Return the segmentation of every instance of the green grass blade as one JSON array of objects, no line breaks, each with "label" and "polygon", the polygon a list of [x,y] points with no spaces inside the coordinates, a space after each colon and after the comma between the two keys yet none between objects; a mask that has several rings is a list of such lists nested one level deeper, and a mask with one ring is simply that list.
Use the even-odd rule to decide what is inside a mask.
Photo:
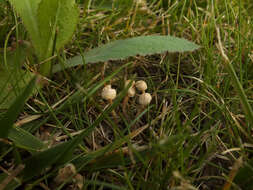
[{"label": "green grass blade", "polygon": [[0,130],[0,137],[3,138],[7,137],[9,132],[17,118],[25,103],[28,98],[32,92],[35,84],[35,78],[36,80],[35,76],[29,83],[26,87],[24,91],[19,95],[7,111],[0,120],[1,125]]},{"label": "green grass blade", "polygon": [[239,170],[235,177],[234,182],[238,185],[243,189],[245,190],[249,190],[252,189],[253,183],[252,176],[253,178],[253,159],[248,160],[250,161],[244,163],[243,167],[239,169]]},{"label": "green grass blade", "polygon": [[39,151],[46,147],[45,146],[43,142],[28,132],[23,129],[19,127],[12,127],[9,132],[8,139],[12,140],[15,144],[17,147],[30,151]]},{"label": "green grass blade", "polygon": [[[93,49],[85,53],[84,54],[85,62],[90,63],[103,62],[111,60],[116,60],[125,59],[132,56],[141,55],[148,55],[166,52],[180,52],[193,51],[199,48],[199,46],[187,40],[171,36],[139,36],[141,37],[136,37],[123,40],[117,40]],[[64,67],[68,68],[83,64],[83,60],[81,56],[77,56],[69,60],[68,60]],[[62,69],[61,65],[57,65],[53,67],[53,73],[60,71]]]},{"label": "green grass blade", "polygon": [[236,74],[232,64],[231,63],[231,62],[225,53],[223,49],[223,47],[221,41],[220,32],[218,28],[217,29],[217,33],[218,37],[219,47],[221,54],[225,62],[226,69],[227,69],[230,75],[233,82],[234,87],[236,90],[239,96],[243,109],[243,110],[245,113],[246,116],[252,127],[253,123],[253,111],[251,106],[246,95],[242,86]]},{"label": "green grass blade", "polygon": [[54,147],[46,150],[42,152],[36,154],[31,157],[25,161],[25,166],[26,166],[23,173],[24,177],[24,180],[28,180],[37,175],[39,175],[42,170],[51,165],[57,163],[60,159],[64,159],[60,161],[64,163],[64,160],[66,160],[65,154],[72,151],[76,146],[82,139],[78,138],[79,136],[77,137],[64,143],[57,145]]},{"label": "green grass blade", "polygon": [[[122,155],[122,152],[119,151],[114,153],[113,151],[117,149],[122,145],[128,141],[130,137],[127,136],[113,143],[108,145],[100,150],[90,153],[94,156],[87,155],[80,157],[73,161],[75,165],[85,171],[97,171],[103,169],[112,168],[120,166],[126,166],[132,163],[131,158],[130,160],[130,155]],[[137,162],[141,162],[144,160],[148,161],[163,152],[169,153],[173,153],[174,151],[178,149],[179,144],[183,142],[189,135],[176,135],[168,137],[162,141],[157,143],[153,143],[152,146],[148,146],[143,150],[139,150],[131,149],[134,153],[134,160]],[[108,152],[109,154],[104,155]]]}]

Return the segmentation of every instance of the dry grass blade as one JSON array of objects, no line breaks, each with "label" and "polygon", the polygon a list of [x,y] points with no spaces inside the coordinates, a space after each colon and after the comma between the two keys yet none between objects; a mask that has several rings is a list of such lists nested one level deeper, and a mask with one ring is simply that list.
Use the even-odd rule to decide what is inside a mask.
[{"label": "dry grass blade", "polygon": [[43,115],[30,115],[32,116],[28,116],[21,120],[17,121],[14,125],[18,127],[30,122],[31,122],[41,117]]},{"label": "dry grass blade", "polygon": [[228,177],[227,181],[224,186],[222,190],[230,190],[232,182],[235,177],[237,173],[237,172],[241,166],[243,162],[242,157],[240,157],[240,158],[236,160],[229,174],[229,179]]},{"label": "dry grass blade", "polygon": [[25,167],[22,163],[21,165],[18,165],[17,168],[12,171],[7,173],[8,177],[5,178],[0,185],[0,190],[4,190],[7,185],[22,171]]}]

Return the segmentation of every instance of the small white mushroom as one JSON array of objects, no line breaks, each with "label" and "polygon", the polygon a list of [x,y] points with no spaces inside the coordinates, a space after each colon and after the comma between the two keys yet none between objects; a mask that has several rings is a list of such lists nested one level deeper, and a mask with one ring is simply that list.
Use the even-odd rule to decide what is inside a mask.
[{"label": "small white mushroom", "polygon": [[116,97],[117,93],[115,89],[111,88],[111,85],[106,85],[103,89],[101,94],[102,98],[108,101],[112,101]]},{"label": "small white mushroom", "polygon": [[[103,99],[107,100],[110,104],[112,104],[112,100],[114,100],[115,99],[117,94],[116,89],[111,88],[111,85],[106,85],[102,90],[102,91],[101,95]],[[116,123],[117,123],[117,115],[115,111],[113,110],[112,109],[112,114]]]},{"label": "small white mushroom", "polygon": [[143,92],[147,89],[147,85],[145,81],[141,80],[139,82],[138,80],[135,84],[135,85],[138,90]]},{"label": "small white mushroom", "polygon": [[151,100],[152,100],[152,96],[148,93],[144,93],[140,95],[139,98],[139,104],[141,104],[143,106],[148,106],[146,105],[150,104]]},{"label": "small white mushroom", "polygon": [[[133,81],[129,89],[128,90],[128,94],[127,92],[128,97],[134,97],[135,95],[135,86],[134,88],[135,81]],[[125,87],[127,87],[131,81],[132,80],[127,80],[125,83]]]},{"label": "small white mushroom", "polygon": [[134,88],[130,88],[128,91],[128,96],[130,97],[134,97],[136,92]]}]

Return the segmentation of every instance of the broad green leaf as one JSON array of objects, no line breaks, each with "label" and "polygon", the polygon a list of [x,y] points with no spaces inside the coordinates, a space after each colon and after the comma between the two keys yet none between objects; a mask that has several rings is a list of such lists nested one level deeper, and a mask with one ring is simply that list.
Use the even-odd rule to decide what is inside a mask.
[{"label": "broad green leaf", "polygon": [[17,147],[28,150],[29,151],[39,151],[46,147],[45,146],[43,142],[28,132],[19,127],[12,127],[10,131],[8,137],[8,139],[12,140],[15,144]]},{"label": "broad green leaf", "polygon": [[[73,34],[77,24],[79,12],[74,0],[16,0],[10,0],[11,3],[21,17],[26,28],[27,29],[33,44],[37,56],[39,61],[43,61],[49,57],[53,54],[54,46],[58,50],[69,40]],[[40,71],[42,75],[47,76],[51,74],[51,62],[45,62],[41,67]]]},{"label": "broad green leaf", "polygon": [[41,58],[46,58],[52,55],[53,45],[56,36],[56,49],[58,50],[66,43],[70,40],[73,34],[77,24],[79,12],[74,0],[42,0],[39,5],[37,13],[38,27],[41,39],[43,39],[43,43],[40,44],[42,56],[41,54]]},{"label": "broad green leaf", "polygon": [[9,132],[17,118],[25,103],[28,98],[32,92],[33,89],[35,84],[35,76],[29,83],[21,94],[17,97],[8,110],[4,114],[0,119],[1,126],[0,127],[0,138],[4,138],[7,137]]},{"label": "broad green leaf", "polygon": [[42,152],[37,153],[32,156],[25,161],[25,166],[26,166],[23,173],[24,177],[24,180],[28,180],[37,175],[39,175],[42,170],[54,164],[58,163],[65,163],[69,158],[64,157],[68,154],[68,153],[73,151],[80,142],[83,139],[78,138],[79,136],[78,137],[63,143],[55,146],[55,147],[48,149]]},{"label": "broad green leaf", "polygon": [[37,24],[37,16],[36,18],[37,10],[38,6],[41,0],[9,0],[10,2],[22,19],[23,22],[29,34],[36,52],[39,54],[39,51],[41,42],[43,42],[43,39],[40,38],[39,32]]},{"label": "broad green leaf", "polygon": [[[90,63],[103,62],[111,60],[116,60],[123,59],[127,58],[131,56],[142,55],[142,56],[166,52],[166,51],[171,52],[180,52],[191,51],[195,50],[199,48],[199,46],[187,40],[175,37],[169,36],[139,36],[141,37],[136,37],[128,39],[122,40],[117,40],[93,49],[85,53],[84,54],[85,62]],[[77,56],[69,60],[68,60],[64,66],[67,68],[83,64],[82,56]],[[61,65],[57,65],[53,68],[53,72],[57,72],[61,70]]]}]

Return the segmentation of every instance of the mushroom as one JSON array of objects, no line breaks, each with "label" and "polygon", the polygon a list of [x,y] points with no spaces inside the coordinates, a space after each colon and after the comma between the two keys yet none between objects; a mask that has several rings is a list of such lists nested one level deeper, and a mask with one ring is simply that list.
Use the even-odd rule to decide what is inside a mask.
[{"label": "mushroom", "polygon": [[[110,103],[108,104],[112,104],[112,102],[116,97],[117,94],[116,89],[111,88],[111,85],[106,85],[102,90],[102,91],[101,95],[103,99],[107,100]],[[117,115],[115,111],[113,110],[112,109],[112,114],[116,123],[117,123]]]},{"label": "mushroom", "polygon": [[110,102],[111,103],[113,99],[115,99],[117,94],[116,90],[112,88],[111,89],[111,85],[106,85],[103,89],[101,94],[102,98]]},{"label": "mushroom", "polygon": [[141,106],[141,107],[142,108],[138,109],[137,114],[137,116],[140,114],[145,107],[145,106],[149,105],[152,99],[152,98],[151,94],[145,92],[147,89],[147,85],[145,81],[141,80],[139,81],[137,81],[135,85],[138,90],[142,92],[142,93],[139,97],[138,101]]},{"label": "mushroom", "polygon": [[136,88],[143,93],[144,93],[147,88],[147,85],[145,81],[141,80],[139,81],[137,81],[135,85]]},{"label": "mushroom", "polygon": [[152,96],[148,93],[144,93],[140,95],[139,98],[139,105],[140,103],[143,107],[149,105],[152,99]]}]

